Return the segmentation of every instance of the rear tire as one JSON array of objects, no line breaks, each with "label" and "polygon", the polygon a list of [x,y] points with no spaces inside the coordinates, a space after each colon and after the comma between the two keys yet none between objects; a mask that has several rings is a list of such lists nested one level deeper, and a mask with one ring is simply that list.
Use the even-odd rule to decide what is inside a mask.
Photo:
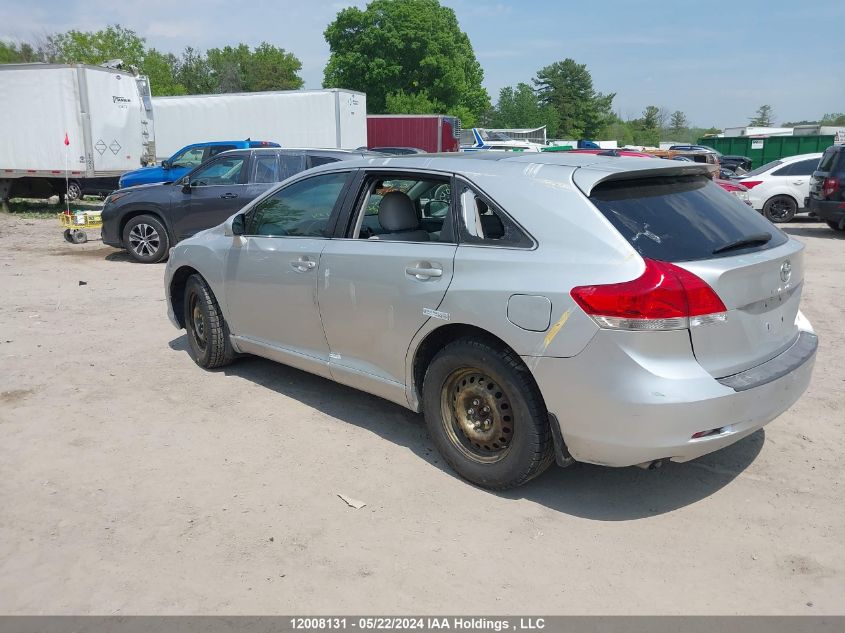
[{"label": "rear tire", "polygon": [[207,369],[213,369],[230,364],[235,356],[229,337],[229,331],[215,296],[206,282],[201,276],[194,274],[187,280],[184,298],[184,319],[191,356],[198,365]]},{"label": "rear tire", "polygon": [[845,231],[845,228],[842,228],[839,222],[831,221],[826,221],[827,225],[832,229],[836,231]]},{"label": "rear tire", "polygon": [[131,257],[141,263],[158,263],[167,257],[169,249],[169,238],[165,227],[159,219],[151,215],[142,215],[131,218],[124,227],[122,238],[124,246]]},{"label": "rear tire", "polygon": [[66,199],[70,201],[78,200],[82,198],[82,190],[80,184],[76,181],[71,180],[68,184],[66,194]]},{"label": "rear tire", "polygon": [[767,200],[763,207],[763,215],[773,223],[786,223],[791,221],[796,215],[798,208],[796,201],[792,197],[785,195],[778,195]]},{"label": "rear tire", "polygon": [[423,411],[429,432],[435,445],[445,460],[460,476],[484,488],[502,490],[519,486],[542,473],[555,460],[548,413],[538,387],[519,356],[485,341],[474,339],[460,339],[448,345],[435,356],[427,369],[423,384]]}]

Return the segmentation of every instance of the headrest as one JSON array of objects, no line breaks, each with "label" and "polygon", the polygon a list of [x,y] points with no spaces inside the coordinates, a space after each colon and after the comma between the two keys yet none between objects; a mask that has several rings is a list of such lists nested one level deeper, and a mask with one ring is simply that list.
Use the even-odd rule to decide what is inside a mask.
[{"label": "headrest", "polygon": [[379,206],[378,219],[381,226],[386,230],[390,232],[418,229],[419,225],[419,221],[412,201],[405,193],[398,191],[391,191],[384,195],[381,200]]}]

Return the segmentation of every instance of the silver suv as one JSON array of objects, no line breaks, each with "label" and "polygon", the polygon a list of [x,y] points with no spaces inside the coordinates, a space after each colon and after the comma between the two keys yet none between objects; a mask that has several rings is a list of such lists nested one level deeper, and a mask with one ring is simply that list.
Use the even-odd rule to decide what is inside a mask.
[{"label": "silver suv", "polygon": [[211,369],[230,363],[237,354],[254,354],[291,365],[423,412],[433,441],[453,469],[473,483],[496,490],[517,486],[540,474],[553,460],[564,466],[576,460],[611,466],[651,465],[663,460],[686,461],[721,448],[754,432],[791,406],[808,387],[818,341],[799,309],[804,275],[803,246],[710,181],[707,165],[597,155],[478,153],[466,155],[413,156],[347,161],[310,170],[279,184],[220,226],[202,232],[172,248],[165,279],[170,318],[178,328],[186,328],[191,352],[199,366]]}]

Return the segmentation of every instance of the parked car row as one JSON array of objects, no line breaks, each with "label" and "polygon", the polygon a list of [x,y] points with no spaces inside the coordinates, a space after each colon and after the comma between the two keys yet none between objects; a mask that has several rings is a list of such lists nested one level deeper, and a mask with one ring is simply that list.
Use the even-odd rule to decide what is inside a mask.
[{"label": "parked car row", "polygon": [[[177,183],[137,189],[143,195],[158,186],[165,210],[156,228],[160,241],[178,237],[165,271],[168,313],[176,328],[185,329],[191,356],[204,369],[225,366],[239,354],[253,354],[282,362],[387,399],[424,414],[430,436],[447,463],[470,482],[495,490],[519,486],[540,474],[554,461],[563,467],[577,461],[613,466],[655,466],[664,460],[687,461],[733,443],[759,429],[791,406],[809,385],[818,340],[799,309],[804,277],[803,246],[712,182],[710,165],[610,155],[502,153],[377,157],[362,153],[306,170],[273,185],[289,150],[236,150],[219,155]],[[199,225],[190,205],[202,196],[217,200],[240,185],[247,192],[258,180],[264,188],[233,203],[224,222],[187,238]],[[129,229],[153,222],[133,216],[123,229],[130,247],[146,237]],[[111,224],[134,194],[132,188],[106,207]],[[307,152],[302,167],[318,155]],[[109,242],[121,232],[111,228]]]},{"label": "parked car row", "polygon": [[[170,247],[193,234],[218,224],[280,181],[312,167],[347,159],[363,157],[371,153],[340,150],[302,150],[261,147],[263,148],[230,150],[215,154],[176,181],[136,186],[115,191],[106,198],[102,212],[102,240],[107,245],[126,249],[132,258],[141,263],[156,263],[166,258]],[[220,146],[195,146],[197,154],[211,152]],[[148,177],[149,171],[138,177]],[[181,168],[171,167],[170,172]]]}]

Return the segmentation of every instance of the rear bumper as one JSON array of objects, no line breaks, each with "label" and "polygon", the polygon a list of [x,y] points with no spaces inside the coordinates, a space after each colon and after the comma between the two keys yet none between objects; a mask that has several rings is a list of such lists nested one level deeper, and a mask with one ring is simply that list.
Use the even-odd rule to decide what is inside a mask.
[{"label": "rear bumper", "polygon": [[[570,453],[577,461],[621,467],[664,459],[681,462],[696,458],[729,445],[751,434],[787,410],[809,386],[818,341],[812,333],[802,333],[790,348],[767,363],[742,374],[718,381],[705,371],[693,357],[687,331],[651,333],[636,337],[627,332],[601,331],[580,355],[572,358],[524,358],[532,370],[550,411],[559,421],[563,438]],[[693,434],[718,428],[718,432],[693,440]],[[723,383],[731,379],[744,386],[740,391]]]},{"label": "rear bumper", "polygon": [[814,213],[822,220],[830,222],[842,222],[845,218],[845,201],[834,201],[820,200],[813,198],[809,198],[809,210]]}]

